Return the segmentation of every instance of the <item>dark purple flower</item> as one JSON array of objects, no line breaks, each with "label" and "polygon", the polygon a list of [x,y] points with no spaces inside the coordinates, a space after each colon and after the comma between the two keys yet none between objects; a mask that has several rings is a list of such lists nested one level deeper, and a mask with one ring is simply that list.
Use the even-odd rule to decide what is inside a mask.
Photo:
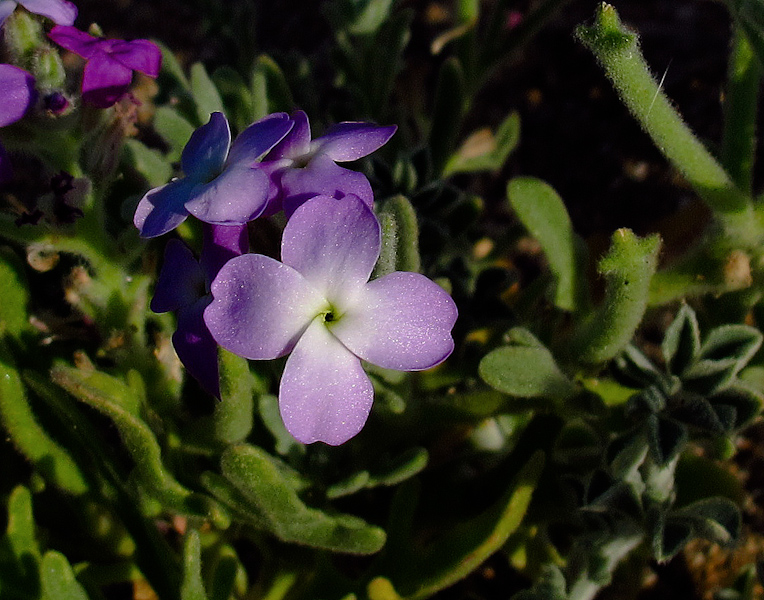
[{"label": "dark purple flower", "polygon": [[146,193],[136,208],[134,223],[142,237],[149,238],[161,235],[180,225],[190,214],[207,223],[226,225],[243,224],[260,216],[266,205],[269,187],[268,176],[261,170],[254,167],[257,159],[276,145],[292,129],[293,123],[286,113],[275,113],[256,122],[243,131],[232,144],[228,121],[222,113],[216,112],[210,116],[210,121],[193,133],[181,156],[181,166],[185,176]]},{"label": "dark purple flower", "polygon": [[68,26],[73,24],[78,14],[77,7],[72,3],[65,0],[0,0],[0,27],[19,4],[30,12],[41,15],[50,19],[59,25],[63,25]]},{"label": "dark purple flower", "polygon": [[352,193],[371,207],[373,203],[373,195],[370,183],[362,173],[340,167],[335,163],[354,161],[370,154],[386,143],[396,131],[396,126],[380,126],[366,122],[342,122],[330,127],[323,136],[312,141],[308,116],[299,109],[291,117],[296,123],[287,136],[264,157],[261,167],[271,174],[272,186],[269,195],[269,204],[266,214],[273,214],[283,208],[288,217],[306,200],[317,195],[325,195],[340,198]]},{"label": "dark purple flower", "polygon": [[171,340],[179,358],[189,372],[208,393],[220,397],[217,357],[217,346],[203,319],[203,312],[212,299],[209,293],[210,283],[226,261],[247,251],[248,245],[246,225],[227,226],[205,225],[202,253],[199,262],[195,259],[190,249],[180,240],[170,240],[165,249],[164,262],[151,303],[151,309],[158,313],[173,311],[177,312],[177,328]]},{"label": "dark purple flower", "polygon": [[113,39],[96,38],[71,26],[56,25],[48,34],[51,39],[64,48],[81,56],[87,60],[82,80],[82,96],[86,102],[100,108],[108,108],[120,99],[126,92],[132,80],[133,71],[138,71],[154,78],[158,76],[161,63],[161,51],[153,42],[143,39],[128,41]]},{"label": "dark purple flower", "polygon": [[288,431],[302,443],[321,441],[334,445],[343,443],[358,433],[368,417],[373,399],[373,387],[362,366],[361,359],[384,368],[407,371],[427,369],[440,363],[453,351],[454,343],[450,333],[457,316],[457,308],[447,292],[419,273],[395,272],[372,281],[368,281],[381,249],[380,223],[365,203],[353,194],[338,202],[330,196],[316,196],[296,210],[284,229],[280,262],[260,254],[247,254],[228,261],[210,286],[214,301],[205,309],[204,320],[218,344],[243,357],[259,360],[274,359],[289,354],[280,384],[279,401],[281,415]]}]

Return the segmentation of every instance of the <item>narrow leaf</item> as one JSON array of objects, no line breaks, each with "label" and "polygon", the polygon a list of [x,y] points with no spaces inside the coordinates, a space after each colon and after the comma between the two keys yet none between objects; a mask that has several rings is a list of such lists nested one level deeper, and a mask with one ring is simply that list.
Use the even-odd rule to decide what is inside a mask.
[{"label": "narrow leaf", "polygon": [[187,532],[183,550],[183,577],[180,592],[180,596],[181,600],[207,600],[207,596],[202,579],[201,570],[201,547],[199,533],[192,529]]},{"label": "narrow leaf", "polygon": [[486,171],[496,173],[503,167],[511,153],[515,150],[520,140],[520,118],[518,112],[511,112],[499,126],[495,134],[486,128],[477,131],[470,135],[453,155],[449,159],[444,169],[443,177],[448,177],[457,173],[468,173]]},{"label": "narrow leaf", "polygon": [[3,288],[2,302],[0,302],[0,336],[6,333],[17,338],[28,326],[27,306],[29,299],[29,294],[23,269],[23,265],[16,255],[6,248],[0,248],[0,278]]},{"label": "narrow leaf", "polygon": [[567,211],[562,200],[552,187],[536,178],[522,177],[510,181],[507,188],[507,194],[511,205],[518,217],[529,232],[541,245],[555,279],[554,304],[563,310],[577,311],[587,308],[589,302],[586,275],[587,256],[584,242],[574,231]]},{"label": "narrow leaf", "polygon": [[662,351],[669,371],[674,374],[680,375],[696,358],[700,350],[700,337],[698,321],[694,311],[687,304],[683,304],[671,325],[667,328],[662,345]]},{"label": "narrow leaf", "polygon": [[221,97],[214,83],[209,76],[203,64],[199,63],[195,63],[191,68],[190,73],[190,89],[196,105],[197,113],[197,117],[200,124],[204,124],[208,122],[212,113],[217,111],[225,113],[225,111]]},{"label": "narrow leaf", "polygon": [[43,556],[40,571],[43,596],[46,600],[89,600],[88,596],[83,588],[76,579],[71,566],[64,555],[55,551],[49,551]]}]

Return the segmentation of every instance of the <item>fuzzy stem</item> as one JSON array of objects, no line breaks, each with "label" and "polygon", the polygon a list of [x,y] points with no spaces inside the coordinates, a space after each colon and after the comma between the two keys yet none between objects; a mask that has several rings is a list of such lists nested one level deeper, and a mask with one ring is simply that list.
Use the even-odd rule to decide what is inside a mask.
[{"label": "fuzzy stem", "polygon": [[651,73],[640,51],[636,34],[623,26],[614,8],[604,2],[599,7],[593,26],[579,26],[576,33],[578,38],[594,53],[625,104],[667,159],[682,173],[698,194],[718,216],[727,235],[746,245],[753,246],[758,245],[760,228],[753,217],[751,198],[738,188],[721,165],[695,136],[672,105]]}]

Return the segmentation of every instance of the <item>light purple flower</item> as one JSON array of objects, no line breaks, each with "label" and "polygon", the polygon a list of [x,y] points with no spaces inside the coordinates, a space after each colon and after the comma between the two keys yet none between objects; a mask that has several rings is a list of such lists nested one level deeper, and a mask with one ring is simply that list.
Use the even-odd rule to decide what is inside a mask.
[{"label": "light purple flower", "polygon": [[202,387],[212,395],[220,396],[217,356],[217,345],[203,320],[203,312],[212,299],[209,293],[209,285],[220,269],[230,259],[249,250],[246,225],[225,226],[204,224],[203,232],[203,244],[200,260],[195,259],[190,249],[181,240],[171,239],[165,247],[164,261],[150,306],[154,312],[159,313],[173,311],[177,313],[177,328],[172,337],[173,345],[179,358],[191,375],[197,379]]},{"label": "light purple flower", "polygon": [[367,419],[373,400],[373,387],[362,366],[361,360],[386,368],[407,371],[427,369],[443,361],[453,351],[454,343],[450,333],[457,316],[456,306],[448,294],[429,279],[417,273],[395,272],[370,282],[369,278],[380,253],[380,225],[368,205],[352,194],[340,201],[326,195],[312,198],[296,210],[284,229],[281,250],[282,263],[260,254],[248,254],[232,259],[221,269],[211,287],[213,298],[203,317],[215,340],[223,347],[245,358],[260,360],[274,359],[289,354],[280,384],[279,399],[281,415],[289,432],[302,443],[322,441],[332,445],[341,444],[358,433]]},{"label": "light purple flower", "polygon": [[[24,116],[36,98],[35,82],[33,76],[26,71],[15,66],[6,64],[0,64],[0,127],[6,126],[19,120]],[[9,155],[0,143],[0,183],[4,183],[12,178],[12,170]]]},{"label": "light purple flower", "polygon": [[226,225],[245,223],[260,216],[266,205],[269,187],[268,176],[254,165],[256,160],[281,140],[294,124],[286,113],[274,113],[249,126],[231,143],[231,134],[228,122],[222,113],[214,112],[208,123],[195,131],[186,145],[181,156],[181,166],[185,176],[148,192],[138,204],[134,217],[134,223],[142,237],[149,238],[161,235],[177,227],[190,214],[207,223]]},{"label": "light purple flower", "polygon": [[68,26],[73,24],[77,16],[78,12],[77,7],[72,3],[65,0],[0,0],[0,27],[19,4],[30,12],[41,15],[50,19],[59,25],[63,25]]},{"label": "light purple flower", "polygon": [[96,38],[71,26],[57,25],[48,33],[51,39],[64,48],[81,56],[87,60],[83,75],[82,86],[82,96],[86,102],[100,108],[108,108],[118,101],[127,91],[131,83],[133,71],[138,71],[154,78],[158,76],[161,63],[161,51],[153,42],[143,39],[128,41],[114,39]]},{"label": "light purple flower", "polygon": [[380,126],[366,122],[342,122],[330,127],[324,135],[311,141],[311,131],[307,115],[299,109],[290,116],[296,123],[288,135],[264,157],[262,167],[271,174],[272,184],[266,214],[273,214],[282,208],[289,217],[302,203],[316,195],[325,195],[340,198],[353,193],[371,207],[373,203],[373,195],[370,183],[363,174],[340,167],[336,163],[357,160],[372,153],[386,143],[396,131],[396,126]]}]

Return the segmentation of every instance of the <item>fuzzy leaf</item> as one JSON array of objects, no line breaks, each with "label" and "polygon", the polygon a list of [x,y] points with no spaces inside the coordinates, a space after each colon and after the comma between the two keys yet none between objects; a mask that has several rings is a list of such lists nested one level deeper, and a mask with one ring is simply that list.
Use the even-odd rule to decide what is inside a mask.
[{"label": "fuzzy leaf", "polygon": [[498,501],[481,515],[458,524],[433,542],[422,557],[412,556],[407,553],[398,557],[396,573],[389,578],[408,600],[422,600],[464,578],[504,544],[509,536],[518,529],[524,517],[544,465],[544,454],[539,451],[523,466],[512,484]]},{"label": "fuzzy leaf", "polygon": [[194,131],[193,125],[186,120],[176,109],[168,106],[162,106],[157,108],[154,117],[153,125],[157,132],[169,146],[170,150],[167,155],[167,161],[176,162],[180,161],[182,151],[189,140]]},{"label": "fuzzy leaf", "polygon": [[416,475],[426,467],[429,455],[426,449],[415,446],[389,462],[384,470],[371,474],[366,470],[358,472],[343,480],[328,487],[326,494],[328,498],[333,499],[353,494],[361,490],[381,486],[394,486]]},{"label": "fuzzy leaf", "polygon": [[252,120],[256,121],[271,113],[280,111],[291,112],[294,107],[294,101],[286,79],[278,64],[268,55],[260,55],[256,60],[250,78],[250,86],[253,102],[253,109]]},{"label": "fuzzy leaf", "polygon": [[75,397],[111,419],[117,428],[124,444],[135,462],[135,471],[140,481],[153,496],[178,510],[190,511],[187,501],[191,499],[191,492],[179,483],[163,464],[160,446],[152,430],[139,415],[140,398],[137,398],[130,388],[118,379],[97,371],[90,371],[58,365],[51,370],[51,379]]},{"label": "fuzzy leaf", "polygon": [[746,425],[752,421],[761,413],[763,401],[762,397],[751,390],[741,387],[729,387],[724,390],[716,394],[709,399],[714,410],[718,412],[723,409],[720,407],[727,407],[733,411],[732,419],[728,423],[727,430],[736,430]]},{"label": "fuzzy leaf", "polygon": [[698,321],[694,311],[687,304],[683,304],[671,325],[667,328],[662,345],[662,350],[669,372],[679,375],[696,359],[700,350],[700,337]]},{"label": "fuzzy leaf", "polygon": [[739,509],[736,504],[727,498],[719,497],[712,497],[697,501],[672,513],[691,522],[697,535],[716,543],[728,545],[734,543],[740,538],[742,530],[742,517]]},{"label": "fuzzy leaf", "polygon": [[512,596],[510,600],[568,600],[568,595],[566,591],[566,581],[564,576],[558,567],[554,565],[548,565],[543,568],[542,574],[531,589],[522,591]]},{"label": "fuzzy leaf", "polygon": [[218,364],[220,376],[220,401],[216,406],[211,419],[211,432],[215,440],[226,445],[242,441],[250,432],[253,425],[254,395],[263,387],[251,371],[247,360],[219,347],[218,354]]},{"label": "fuzzy leaf", "polygon": [[2,302],[0,302],[0,336],[6,333],[17,338],[28,327],[29,323],[27,308],[29,297],[23,265],[16,255],[6,248],[0,248],[0,278],[3,288]]},{"label": "fuzzy leaf", "polygon": [[40,571],[43,596],[44,600],[89,600],[88,596],[83,588],[76,579],[71,566],[64,555],[55,551],[49,551],[43,556]]},{"label": "fuzzy leaf", "polygon": [[400,271],[419,272],[421,265],[419,250],[419,229],[415,210],[406,197],[401,195],[397,195],[384,201],[378,215],[382,226],[382,248],[380,257],[371,278],[377,278],[394,271]]},{"label": "fuzzy leaf", "polygon": [[202,63],[196,63],[191,66],[190,73],[190,90],[196,105],[197,117],[200,124],[208,123],[210,116],[213,112],[220,112],[225,114],[225,109],[218,90],[206,70]]},{"label": "fuzzy leaf", "polygon": [[202,579],[201,568],[201,547],[199,533],[192,529],[187,532],[183,550],[183,577],[180,592],[180,600],[207,600],[207,596]]},{"label": "fuzzy leaf", "polygon": [[700,350],[700,359],[705,360],[721,361],[735,359],[739,365],[738,370],[742,368],[753,356],[762,344],[762,333],[753,327],[733,324],[721,326],[713,329],[703,343]]},{"label": "fuzzy leaf", "polygon": [[623,375],[627,379],[629,384],[635,385],[641,387],[646,387],[653,386],[664,393],[669,394],[673,393],[672,384],[637,347],[632,344],[628,344],[622,353],[617,356],[615,360],[615,366],[619,374]]},{"label": "fuzzy leaf", "polygon": [[292,435],[287,431],[280,414],[279,409],[277,396],[269,394],[264,394],[260,396],[258,404],[258,411],[261,419],[266,428],[274,438],[276,443],[276,452],[282,455],[286,455],[293,451],[298,452],[305,452],[305,446],[296,441]]},{"label": "fuzzy leaf", "polygon": [[49,482],[72,495],[80,495],[87,491],[88,483],[79,467],[64,447],[52,438],[40,425],[29,403],[25,387],[13,361],[11,352],[4,340],[0,337],[0,422],[17,449],[32,462],[40,473]]},{"label": "fuzzy leaf", "polygon": [[640,239],[627,229],[620,229],[613,235],[611,248],[607,255],[599,261],[598,271],[606,280],[605,298],[600,307],[583,322],[573,342],[573,356],[586,363],[599,363],[613,358],[628,344],[641,320],[646,307],[650,280],[656,269],[660,240],[656,235]]},{"label": "fuzzy leaf", "polygon": [[256,514],[267,522],[269,530],[282,540],[338,552],[357,554],[371,554],[379,551],[385,540],[384,531],[350,515],[329,515],[319,510],[307,507],[301,500],[276,464],[276,459],[261,449],[253,446],[240,445],[229,447],[222,456],[221,463],[223,474],[247,500]]},{"label": "fuzzy leaf", "polygon": [[172,168],[170,164],[161,153],[156,150],[148,148],[141,142],[134,138],[130,138],[125,141],[124,147],[128,164],[140,174],[145,179],[149,186],[156,187],[164,184],[168,182],[172,175]]},{"label": "fuzzy leaf", "polygon": [[651,415],[646,419],[647,437],[651,454],[655,462],[660,466],[664,466],[671,462],[681,451],[685,445],[688,439],[687,427],[673,420],[659,417],[655,415]]},{"label": "fuzzy leaf", "polygon": [[520,118],[518,112],[511,112],[499,126],[495,134],[488,129],[481,129],[469,136],[456,152],[449,159],[444,169],[444,178],[457,173],[467,173],[487,171],[496,173],[503,167],[511,153],[515,150],[520,140]]},{"label": "fuzzy leaf", "polygon": [[699,395],[687,393],[680,393],[672,399],[671,417],[679,421],[702,429],[717,435],[723,433],[726,429],[710,402],[705,398]]},{"label": "fuzzy leaf", "polygon": [[507,188],[507,193],[511,206],[523,224],[532,236],[537,239],[543,250],[556,281],[554,300],[556,306],[565,311],[577,311],[587,308],[589,301],[586,274],[587,255],[585,243],[574,231],[566,208],[562,200],[552,187],[540,180],[528,177],[519,177],[510,181]]},{"label": "fuzzy leaf", "polygon": [[532,398],[539,397],[554,400],[566,400],[576,394],[576,387],[560,370],[550,352],[544,347],[505,346],[492,351],[481,360],[479,367],[480,376],[490,385],[501,392],[521,398]]},{"label": "fuzzy leaf", "polygon": [[610,467],[611,475],[616,479],[627,479],[631,473],[635,472],[644,461],[647,455],[649,448],[644,436],[638,431],[633,431],[613,439],[607,449],[606,459]]},{"label": "fuzzy leaf", "polygon": [[685,520],[668,517],[662,515],[658,518],[658,522],[653,529],[651,543],[653,554],[656,560],[663,562],[667,561],[675,556],[693,537],[693,526]]}]

